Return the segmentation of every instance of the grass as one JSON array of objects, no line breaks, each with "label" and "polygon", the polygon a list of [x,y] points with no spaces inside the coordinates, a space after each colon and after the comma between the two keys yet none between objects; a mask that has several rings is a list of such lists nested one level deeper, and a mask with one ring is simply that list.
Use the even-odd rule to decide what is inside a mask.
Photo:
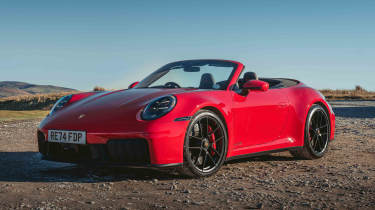
[{"label": "grass", "polygon": [[48,113],[50,111],[42,110],[31,110],[23,111],[5,110],[0,110],[0,121],[20,120],[36,119],[40,119],[45,117]]},{"label": "grass", "polygon": [[60,92],[62,93],[43,94],[29,95],[25,95],[8,97],[0,98],[0,110],[49,110],[57,100],[63,96],[71,94],[78,93],[79,92]]},{"label": "grass", "polygon": [[35,100],[39,102],[43,102],[48,99],[57,99],[63,96],[76,93],[79,93],[79,91],[73,91],[69,92],[63,92],[55,93],[43,94],[25,95],[21,95],[6,97],[0,98],[0,102],[5,101],[13,100],[14,101],[26,101]]},{"label": "grass", "polygon": [[328,89],[320,90],[321,93],[329,100],[375,100],[375,92],[369,91],[368,91],[360,86],[356,86],[354,89],[348,90],[336,90]]}]

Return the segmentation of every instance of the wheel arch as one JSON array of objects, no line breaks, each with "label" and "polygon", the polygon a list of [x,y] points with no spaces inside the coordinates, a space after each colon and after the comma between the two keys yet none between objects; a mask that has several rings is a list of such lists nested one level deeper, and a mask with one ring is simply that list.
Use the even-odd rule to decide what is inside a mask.
[{"label": "wheel arch", "polygon": [[231,152],[233,149],[233,143],[230,139],[232,134],[231,134],[229,129],[227,120],[226,119],[224,114],[217,108],[213,106],[206,106],[204,107],[203,107],[199,110],[207,110],[212,112],[216,114],[222,121],[225,127],[225,128],[227,135],[227,148],[226,159],[230,156]]},{"label": "wheel arch", "polygon": [[292,136],[294,136],[297,141],[297,146],[302,146],[304,142],[306,121],[309,111],[313,105],[320,105],[326,112],[330,120],[331,130],[331,140],[334,136],[335,124],[335,119],[333,111],[330,107],[328,103],[320,92],[310,87],[303,85],[299,86],[290,88],[288,97],[290,101],[291,105],[291,109],[290,116],[292,120],[288,127],[288,133]]},{"label": "wheel arch", "polygon": [[331,125],[330,114],[330,113],[327,107],[326,108],[326,104],[319,100],[316,101],[312,102],[307,108],[305,112],[305,116],[304,118],[305,120],[303,124],[303,129],[305,129],[307,120],[309,116],[309,113],[311,109],[314,105],[318,105],[322,107],[326,112],[327,114],[327,116],[329,119]]},{"label": "wheel arch", "polygon": [[224,125],[227,132],[227,136],[228,134],[228,126],[225,118],[221,111],[215,107],[211,106],[207,106],[203,107],[199,110],[206,110],[211,111],[217,115],[222,121]]},{"label": "wheel arch", "polygon": [[308,108],[310,109],[312,105],[317,104],[315,105],[320,105],[325,111],[329,120],[330,128],[330,140],[334,139],[335,127],[335,116],[332,109],[329,107],[328,102],[320,100],[316,101]]},{"label": "wheel arch", "polygon": [[[304,133],[302,148],[299,149],[295,151],[290,151],[293,156],[305,159],[313,159],[317,158],[322,157],[325,152],[330,139],[330,134],[328,134],[328,139],[326,143],[325,142],[324,150],[319,152],[321,154],[316,154],[311,148],[311,144],[306,142],[310,142],[305,138],[308,138],[309,126],[308,128],[306,123],[310,122],[314,107],[316,108],[314,109],[322,109],[326,112],[326,116],[329,123],[331,126],[330,113],[329,109],[327,106],[327,102],[318,100],[311,103],[307,108],[306,119],[304,123],[304,130],[303,135]],[[329,131],[331,132],[331,127],[328,127]],[[308,145],[305,144],[307,143]]]},{"label": "wheel arch", "polygon": [[[188,115],[191,119],[201,110],[206,110],[211,112],[218,116],[222,122],[224,126],[227,133],[228,143],[227,152],[227,156],[230,154],[233,147],[231,144],[231,140],[233,136],[233,131],[232,127],[233,123],[232,108],[232,96],[230,91],[200,91],[199,94],[193,93],[184,93],[176,94],[179,106],[178,104],[173,112],[177,113],[176,115],[183,117]],[[186,127],[189,126],[187,122]]]},{"label": "wheel arch", "polygon": [[322,103],[324,102],[318,101],[313,104],[319,105],[325,110],[329,118],[331,117],[329,116],[330,114],[330,112],[326,105],[327,104]]}]

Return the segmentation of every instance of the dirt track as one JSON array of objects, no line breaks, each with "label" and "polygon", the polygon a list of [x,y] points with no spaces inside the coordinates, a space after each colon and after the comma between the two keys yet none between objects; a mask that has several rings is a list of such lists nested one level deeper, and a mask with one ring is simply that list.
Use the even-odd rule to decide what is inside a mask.
[{"label": "dirt track", "polygon": [[296,160],[286,152],[255,158],[250,158],[228,163],[214,176],[203,179],[187,179],[179,176],[175,173],[142,169],[96,168],[80,168],[74,165],[55,163],[40,160],[34,136],[38,120],[26,121],[0,122],[0,209],[9,208],[37,208],[41,209],[70,208],[105,208],[144,209],[165,208],[204,209],[215,208],[228,209],[249,208],[306,209],[328,208],[343,209],[374,209],[375,203],[375,102],[333,102],[337,118],[337,126],[336,139],[330,145],[330,150],[324,158],[317,160]]}]

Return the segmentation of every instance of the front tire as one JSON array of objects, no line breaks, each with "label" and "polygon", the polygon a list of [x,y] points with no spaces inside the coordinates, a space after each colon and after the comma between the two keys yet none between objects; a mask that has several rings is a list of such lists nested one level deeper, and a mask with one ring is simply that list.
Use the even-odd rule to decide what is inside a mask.
[{"label": "front tire", "polygon": [[194,116],[190,122],[186,132],[183,152],[184,160],[184,164],[181,172],[185,175],[192,177],[204,177],[209,176],[217,172],[223,164],[226,158],[228,141],[227,132],[224,124],[220,118],[213,112],[206,110],[199,110]]},{"label": "front tire", "polygon": [[308,113],[305,125],[305,130],[304,145],[301,150],[291,151],[290,152],[293,156],[304,159],[315,159],[323,157],[327,151],[330,138],[330,121],[327,113],[323,107],[315,103],[310,109]]}]

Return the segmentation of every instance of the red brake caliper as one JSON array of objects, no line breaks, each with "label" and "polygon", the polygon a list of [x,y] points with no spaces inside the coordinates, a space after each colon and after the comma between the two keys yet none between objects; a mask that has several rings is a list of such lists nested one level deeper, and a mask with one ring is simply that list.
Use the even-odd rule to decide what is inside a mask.
[{"label": "red brake caliper", "polygon": [[[216,145],[215,134],[213,133],[209,136],[209,140],[212,144],[212,146],[216,151]],[[208,133],[211,133],[213,130],[210,125],[209,127],[208,125]],[[215,154],[215,152],[213,151],[211,151],[211,155],[214,156]]]}]

